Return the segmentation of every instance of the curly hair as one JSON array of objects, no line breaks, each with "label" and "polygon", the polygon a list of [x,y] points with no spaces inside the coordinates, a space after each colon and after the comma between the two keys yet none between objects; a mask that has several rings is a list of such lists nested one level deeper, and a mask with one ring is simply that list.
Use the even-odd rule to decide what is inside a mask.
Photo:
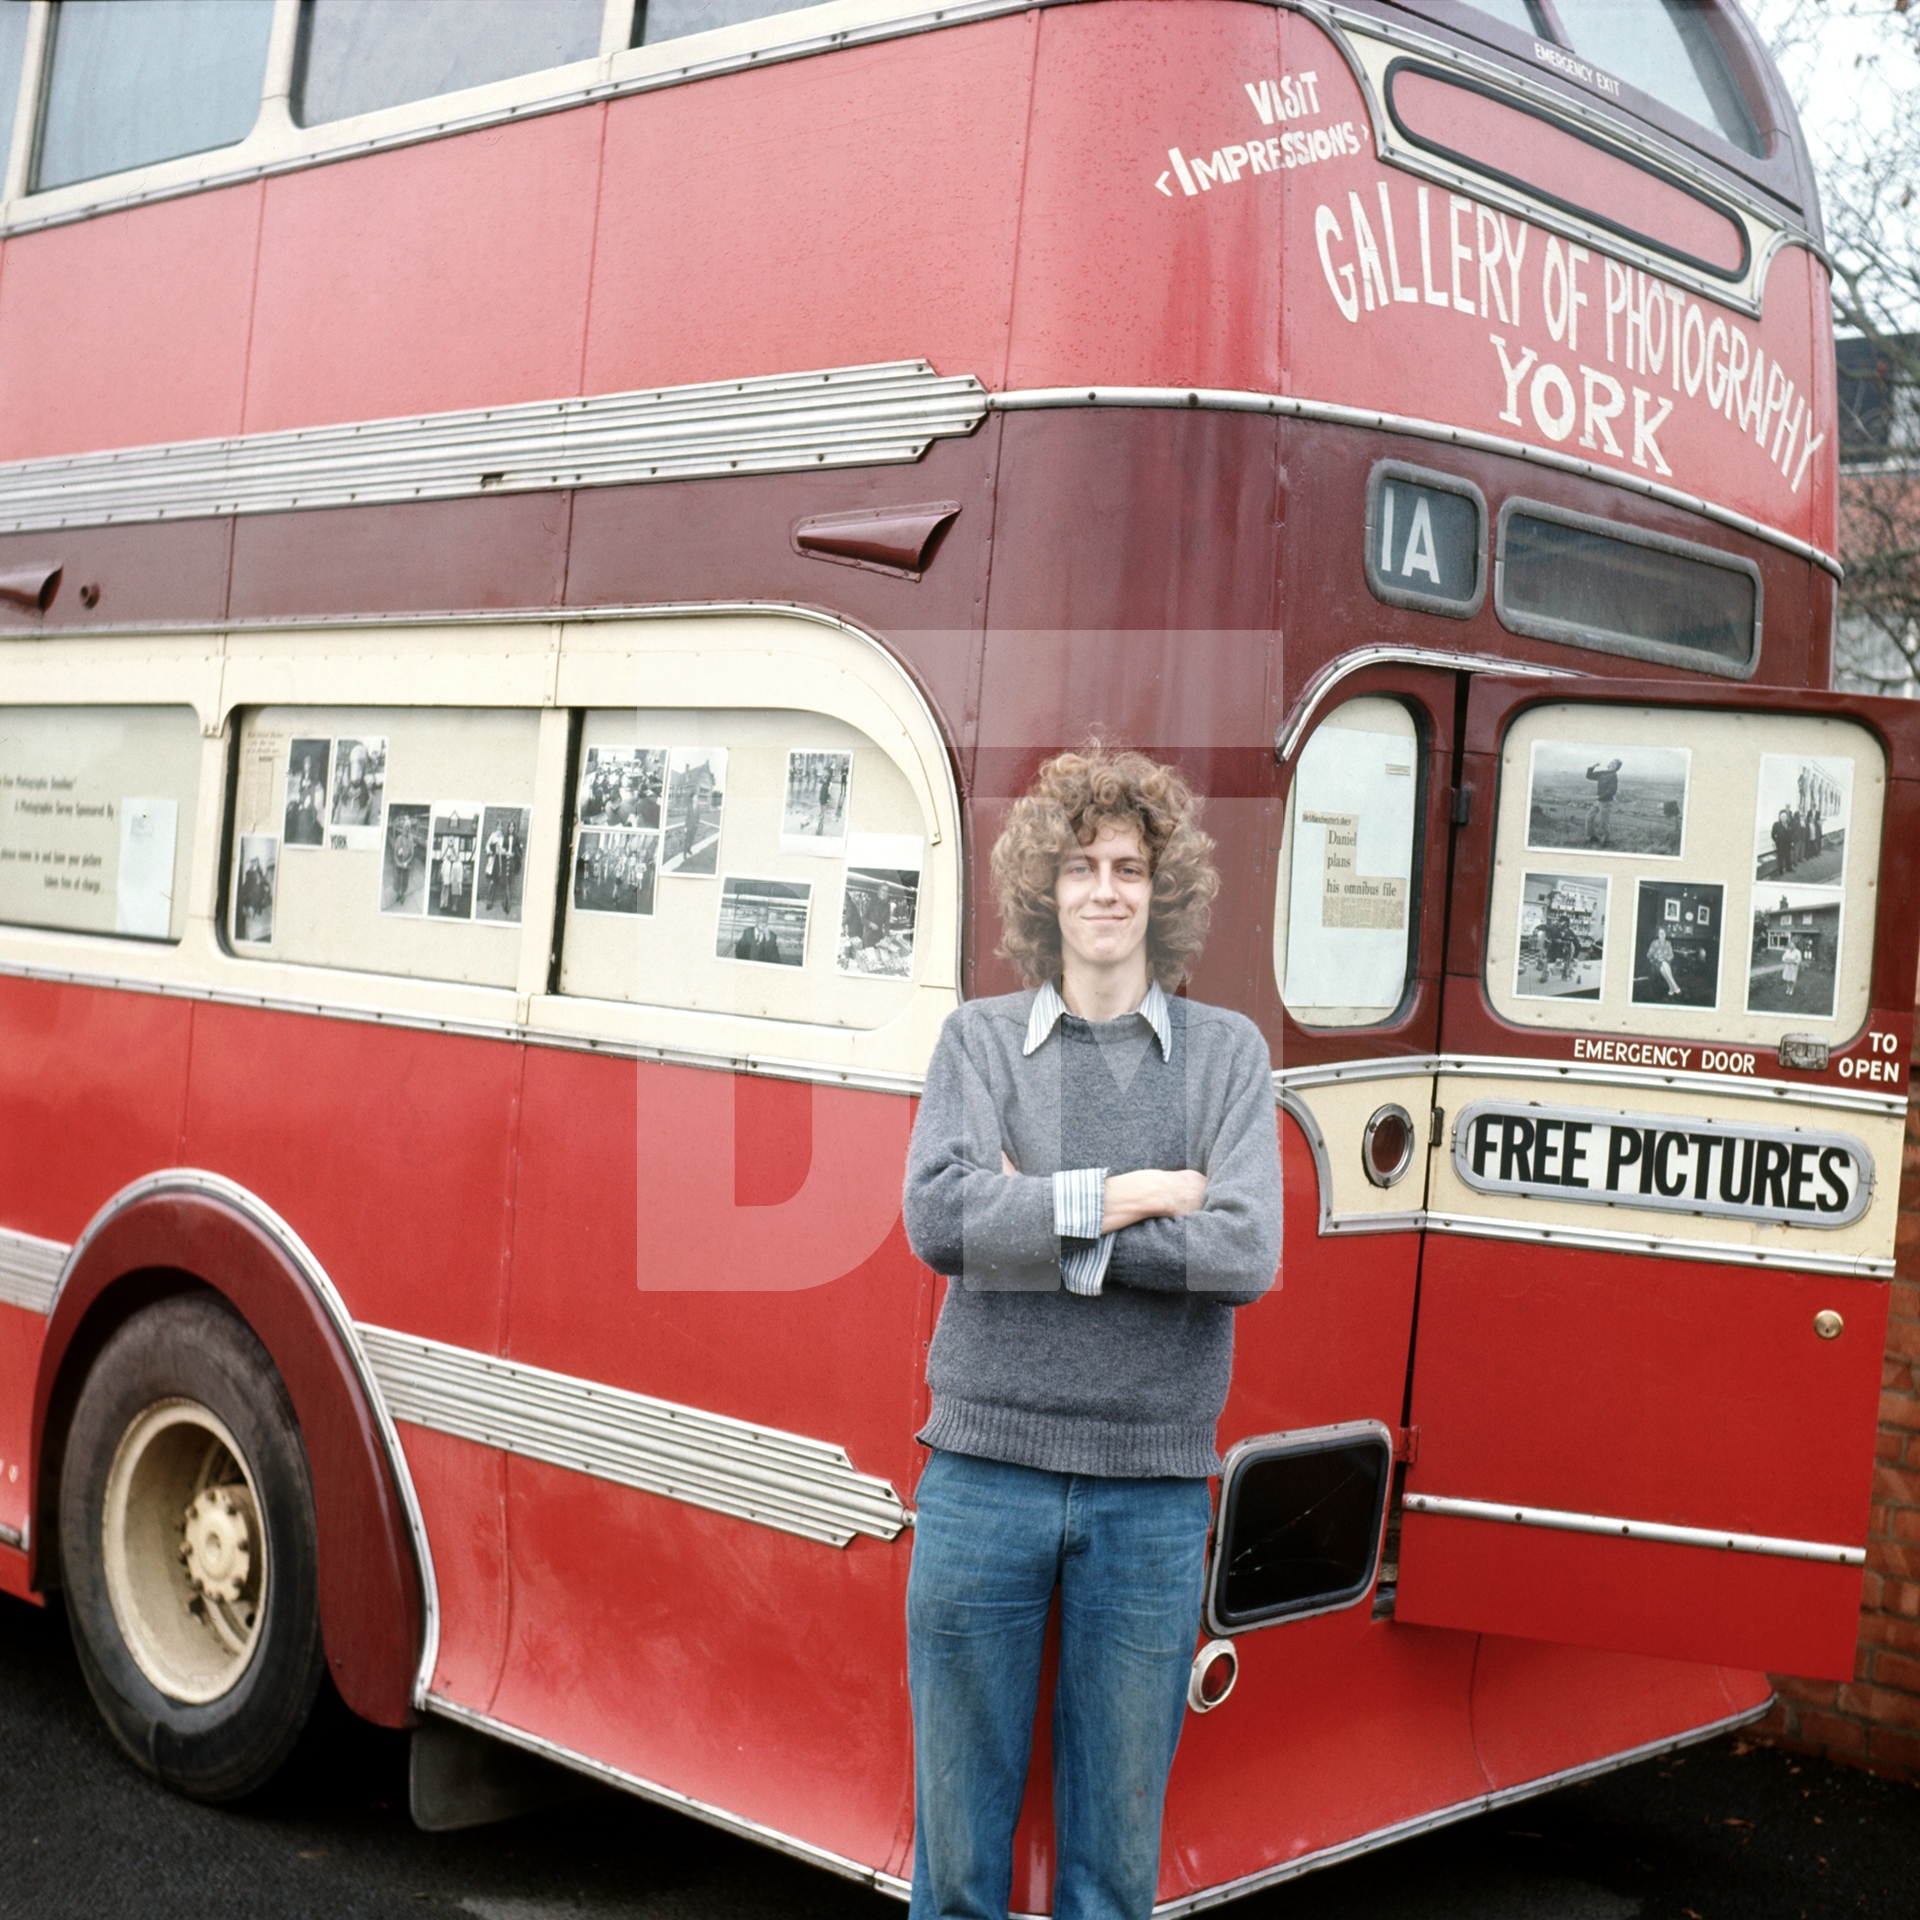
[{"label": "curly hair", "polygon": [[1060,975],[1062,955],[1055,887],[1061,860],[1070,847],[1090,845],[1106,826],[1136,833],[1154,874],[1147,941],[1148,966],[1164,990],[1173,990],[1187,978],[1204,944],[1219,878],[1211,859],[1214,843],[1197,825],[1201,803],[1179,771],[1131,750],[1113,750],[1094,737],[1077,750],[1060,754],[1042,764],[1031,791],[1016,802],[990,857],[1003,928],[1000,952],[1033,984]]}]

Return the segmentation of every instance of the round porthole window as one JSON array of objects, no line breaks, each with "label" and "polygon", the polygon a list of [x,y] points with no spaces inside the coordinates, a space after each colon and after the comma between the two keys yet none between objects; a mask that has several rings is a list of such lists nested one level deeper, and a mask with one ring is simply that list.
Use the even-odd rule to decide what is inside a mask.
[{"label": "round porthole window", "polygon": [[1368,1179],[1379,1188],[1390,1188],[1405,1176],[1412,1162],[1415,1148],[1415,1129],[1411,1115],[1401,1105],[1390,1103],[1376,1110],[1367,1123],[1362,1142],[1363,1166]]}]

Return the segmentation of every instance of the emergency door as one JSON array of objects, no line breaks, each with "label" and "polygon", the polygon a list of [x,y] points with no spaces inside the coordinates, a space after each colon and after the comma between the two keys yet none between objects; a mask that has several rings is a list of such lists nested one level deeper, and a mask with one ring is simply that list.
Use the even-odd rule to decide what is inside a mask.
[{"label": "emergency door", "polygon": [[1914,911],[1904,855],[1920,833],[1920,717],[1900,703],[1746,688],[1714,692],[1615,680],[1601,693],[1502,677],[1473,681],[1461,747],[1470,818],[1456,830],[1450,929],[1410,1404],[1418,1451],[1405,1482],[1397,1619],[1806,1675],[1848,1677],[1852,1669],[1900,1174],[1915,969]]}]

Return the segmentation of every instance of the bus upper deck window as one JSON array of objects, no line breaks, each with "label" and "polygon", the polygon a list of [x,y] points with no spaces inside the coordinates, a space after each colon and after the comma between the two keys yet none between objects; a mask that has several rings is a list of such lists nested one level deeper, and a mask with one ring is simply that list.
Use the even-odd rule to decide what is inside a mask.
[{"label": "bus upper deck window", "polygon": [[816,0],[641,0],[636,21],[635,45],[652,44],[718,28],[747,22],[813,4]]},{"label": "bus upper deck window", "polygon": [[0,817],[0,923],[75,932],[178,941],[186,928],[186,887],[202,760],[200,721],[189,706],[160,707],[12,707],[0,712],[0,785],[8,802]]},{"label": "bus upper deck window", "polygon": [[1555,9],[1574,50],[1694,122],[1713,131],[1752,155],[1765,152],[1748,108],[1696,0],[1555,0]]},{"label": "bus upper deck window", "polygon": [[29,11],[27,0],[0,0],[0,152],[10,148],[19,90]]},{"label": "bus upper deck window", "polygon": [[1757,666],[1762,619],[1762,585],[1758,567],[1742,557],[1614,522],[1523,501],[1509,501],[1500,513],[1495,598],[1500,620],[1517,633],[1737,678],[1749,678]]},{"label": "bus upper deck window", "polygon": [[1525,0],[1469,0],[1474,9],[1523,34],[1550,37],[1549,31],[1542,20]]},{"label": "bus upper deck window", "polygon": [[1289,796],[1275,916],[1275,966],[1287,1011],[1304,1026],[1349,1027],[1379,1024],[1391,1018],[1405,997],[1417,915],[1414,863],[1423,770],[1415,721],[1407,708],[1393,699],[1366,697],[1346,702],[1301,747]]},{"label": "bus upper deck window", "polygon": [[300,124],[314,125],[589,58],[599,53],[603,0],[405,0],[308,0],[295,93]]},{"label": "bus upper deck window", "polygon": [[146,0],[134,7],[111,0],[64,0],[55,13],[36,186],[41,191],[165,159],[237,143],[251,131],[258,116],[274,0]]}]

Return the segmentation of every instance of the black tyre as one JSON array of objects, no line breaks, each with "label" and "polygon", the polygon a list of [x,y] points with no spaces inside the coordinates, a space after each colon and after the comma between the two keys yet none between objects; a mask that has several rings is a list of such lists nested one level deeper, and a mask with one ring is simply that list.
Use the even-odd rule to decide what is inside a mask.
[{"label": "black tyre", "polygon": [[60,1485],[60,1549],[68,1612],[85,1679],[110,1729],[135,1762],[184,1794],[208,1801],[234,1800],[263,1786],[292,1751],[312,1706],[324,1664],[317,1600],[317,1536],[310,1468],[286,1389],[260,1341],[220,1300],[200,1293],[164,1300],[131,1318],[107,1342],[86,1379],[69,1432]]}]

